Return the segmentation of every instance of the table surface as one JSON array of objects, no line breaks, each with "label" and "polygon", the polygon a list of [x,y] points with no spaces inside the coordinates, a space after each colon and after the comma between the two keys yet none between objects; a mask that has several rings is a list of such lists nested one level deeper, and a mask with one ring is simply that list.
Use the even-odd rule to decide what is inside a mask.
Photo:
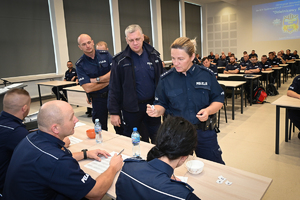
[{"label": "table surface", "polygon": [[225,81],[227,80],[224,81],[218,80],[218,83],[221,84],[225,85],[225,87],[238,87],[246,83],[246,81]]},{"label": "table surface", "polygon": [[[219,77],[228,78],[226,77],[233,76],[242,76],[242,77],[246,74],[218,74]],[[250,74],[254,77],[244,77],[247,79],[255,79],[260,77],[262,75],[254,75]]]},{"label": "table surface", "polygon": [[287,63],[292,64],[296,62],[297,61],[287,61]]},{"label": "table surface", "polygon": [[41,82],[37,83],[38,85],[53,86],[58,86],[69,85],[76,84],[76,82],[68,81],[49,81],[45,82]]},{"label": "table surface", "polygon": [[300,108],[300,100],[296,98],[290,97],[286,95],[284,95],[282,96],[270,104],[278,106],[293,107]]},{"label": "table surface", "polygon": [[[203,200],[214,199],[261,199],[264,194],[272,182],[272,179],[248,172],[231,167],[195,157],[191,157],[190,159],[198,159],[204,162],[205,166],[203,172],[197,175],[193,175],[188,172],[184,165],[175,169],[175,176],[183,176],[188,177],[188,183],[195,189],[194,193]],[[99,148],[111,152],[113,151],[118,152],[125,148],[123,154],[126,155],[131,156],[132,151],[131,138],[103,131],[103,136],[104,142],[97,145],[94,139],[88,139],[85,133],[85,129],[93,128],[86,125],[75,128],[75,132],[74,136],[85,141],[72,145],[69,149],[74,152],[79,151],[84,148],[88,148],[90,150]],[[100,174],[83,166],[93,160],[89,159],[85,160],[79,161],[80,166],[86,173],[90,174],[93,178],[97,178]],[[141,142],[140,146],[141,150],[141,156],[145,159],[148,151],[154,146],[152,144]],[[115,185],[119,172],[116,176],[112,185],[108,191],[107,194],[114,198],[115,198]],[[227,186],[225,183],[221,184],[216,183],[217,179],[221,175],[231,182],[233,182],[231,186]]]},{"label": "table surface", "polygon": [[279,66],[284,67],[288,66],[288,64],[279,64]]},{"label": "table surface", "polygon": [[80,91],[85,92],[85,90],[79,85],[75,85],[77,86],[74,86],[63,88],[64,90],[77,91],[82,92]]},{"label": "table surface", "polygon": [[[261,73],[265,73],[265,74],[269,73],[273,73],[275,71],[271,70],[268,70],[270,71],[261,71]],[[240,70],[240,73],[244,73],[246,71],[244,70]]]},{"label": "table surface", "polygon": [[284,67],[272,67],[272,70],[279,70],[283,68]]}]

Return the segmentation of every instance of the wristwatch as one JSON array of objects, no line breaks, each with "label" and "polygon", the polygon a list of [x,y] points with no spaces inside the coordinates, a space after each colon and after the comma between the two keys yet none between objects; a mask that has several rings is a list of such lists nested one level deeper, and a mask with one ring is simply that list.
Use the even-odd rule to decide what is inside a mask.
[{"label": "wristwatch", "polygon": [[84,158],[85,159],[87,159],[87,153],[85,153],[89,150],[87,149],[82,149],[84,150],[80,150],[83,152]]},{"label": "wristwatch", "polygon": [[98,82],[100,82],[100,77],[97,77],[96,80]]}]

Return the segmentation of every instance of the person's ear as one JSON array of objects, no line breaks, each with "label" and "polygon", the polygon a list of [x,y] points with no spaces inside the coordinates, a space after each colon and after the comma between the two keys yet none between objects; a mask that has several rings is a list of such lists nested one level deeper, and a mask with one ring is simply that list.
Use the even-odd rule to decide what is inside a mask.
[{"label": "person's ear", "polygon": [[28,109],[28,105],[26,103],[22,108],[22,112],[25,113]]},{"label": "person's ear", "polygon": [[57,135],[58,135],[60,131],[59,130],[60,128],[58,124],[52,124],[50,128],[52,133],[53,133]]}]

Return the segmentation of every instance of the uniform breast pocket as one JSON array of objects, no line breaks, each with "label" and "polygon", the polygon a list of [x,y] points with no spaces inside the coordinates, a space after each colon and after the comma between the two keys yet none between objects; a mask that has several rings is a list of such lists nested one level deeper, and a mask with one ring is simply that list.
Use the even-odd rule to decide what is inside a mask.
[{"label": "uniform breast pocket", "polygon": [[167,93],[167,95],[171,104],[171,107],[175,108],[179,108],[181,104],[184,104],[183,91],[183,89],[176,89],[172,90],[169,90]]},{"label": "uniform breast pocket", "polygon": [[194,101],[194,102],[196,105],[196,110],[198,111],[208,106],[210,101],[209,98],[210,90],[210,86],[208,85],[196,85],[195,88],[195,94],[193,95]]}]

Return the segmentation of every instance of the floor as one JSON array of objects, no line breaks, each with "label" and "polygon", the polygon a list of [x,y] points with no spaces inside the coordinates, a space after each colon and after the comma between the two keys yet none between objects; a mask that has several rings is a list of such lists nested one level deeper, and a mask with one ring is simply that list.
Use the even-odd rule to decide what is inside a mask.
[{"label": "floor", "polygon": [[[244,108],[244,114],[240,114],[240,100],[236,101],[235,121],[231,119],[231,99],[229,99],[227,109],[228,123],[225,123],[224,112],[222,109],[221,113],[220,128],[221,132],[218,134],[219,142],[223,152],[223,158],[227,165],[267,177],[274,179],[262,200],[275,200],[279,199],[292,200],[300,198],[300,141],[297,136],[299,131],[297,128],[291,139],[287,144],[284,140],[284,124],[283,122],[285,114],[284,109],[281,109],[281,121],[280,148],[280,155],[275,154],[275,106],[270,104],[282,95],[286,94],[287,89],[293,80],[290,77],[289,80],[279,88],[279,95],[266,98],[268,103],[251,105]],[[81,122],[92,125],[91,118],[86,117],[86,108],[73,106],[76,116]],[[39,110],[39,102],[34,101],[31,106],[31,113]],[[109,122],[109,132],[114,130]],[[104,197],[103,199],[107,200],[112,198]],[[43,103],[51,99],[46,99]]]}]

